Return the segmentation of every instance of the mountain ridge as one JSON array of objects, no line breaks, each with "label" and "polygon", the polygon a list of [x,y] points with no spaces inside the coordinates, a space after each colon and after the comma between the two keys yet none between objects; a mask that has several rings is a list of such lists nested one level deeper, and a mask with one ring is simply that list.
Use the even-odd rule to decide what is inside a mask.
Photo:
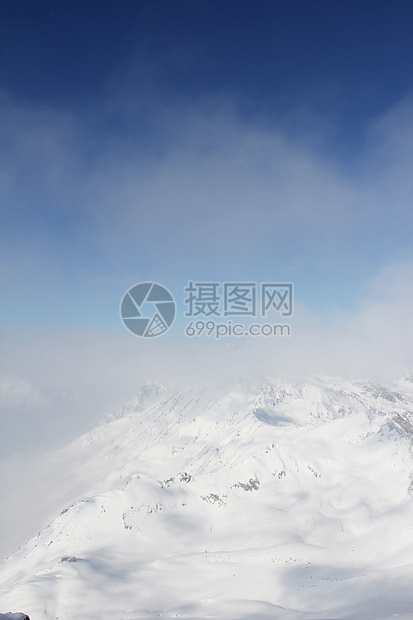
[{"label": "mountain ridge", "polygon": [[[57,460],[66,465],[73,501],[61,506],[60,512],[38,534],[10,556],[1,566],[0,597],[10,608],[18,606],[32,617],[41,612],[45,618],[118,618],[165,617],[304,618],[386,618],[386,613],[411,614],[413,602],[409,586],[412,575],[413,525],[412,470],[413,407],[412,384],[408,378],[391,387],[324,377],[302,382],[268,378],[236,379],[218,386],[173,390],[153,383],[143,386],[138,396],[105,417],[100,425],[62,449]],[[86,611],[69,593],[87,592],[92,602]]]}]

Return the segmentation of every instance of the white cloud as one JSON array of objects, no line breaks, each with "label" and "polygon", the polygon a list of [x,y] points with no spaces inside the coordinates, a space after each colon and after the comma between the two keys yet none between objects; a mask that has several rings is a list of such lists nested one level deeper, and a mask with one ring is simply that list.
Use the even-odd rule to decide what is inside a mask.
[{"label": "white cloud", "polygon": [[[301,253],[335,260],[335,256],[345,256],[346,248],[359,259],[366,251],[377,258],[379,244],[385,253],[394,252],[400,239],[407,243],[399,226],[411,226],[411,151],[408,138],[412,115],[408,99],[371,124],[363,149],[349,166],[334,160],[334,148],[316,147],[313,132],[292,138],[282,124],[262,125],[243,119],[228,103],[199,103],[193,106],[175,102],[154,110],[151,119],[150,141],[136,116],[140,101],[135,104],[135,114],[131,112],[132,102],[123,101],[123,107],[114,111],[106,102],[92,110],[80,110],[77,116],[56,110],[32,108],[9,103],[4,106],[5,139],[11,144],[5,161],[6,197],[13,208],[8,216],[20,232],[19,249],[31,248],[34,255],[48,258],[49,269],[78,268],[76,256],[93,254],[120,263],[142,255],[161,266],[164,258],[181,269],[191,256],[201,263],[219,266],[224,260],[253,263],[259,261],[255,248],[259,245],[265,259],[270,259],[274,247],[278,249],[277,258]],[[119,132],[108,129],[116,120],[124,127]],[[319,135],[319,144],[330,139]],[[66,223],[67,237],[62,232]]]},{"label": "white cloud", "polygon": [[31,383],[30,382],[19,377],[11,376],[5,376],[0,378],[0,399],[4,408],[12,410],[18,408],[36,409],[46,405],[47,399],[41,389]]}]

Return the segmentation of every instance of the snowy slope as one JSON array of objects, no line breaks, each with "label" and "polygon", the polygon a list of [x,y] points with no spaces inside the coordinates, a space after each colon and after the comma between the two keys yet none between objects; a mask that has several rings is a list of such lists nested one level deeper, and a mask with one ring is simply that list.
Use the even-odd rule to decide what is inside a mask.
[{"label": "snowy slope", "polygon": [[236,380],[220,387],[169,391],[163,386],[147,385],[133,401],[106,416],[104,423],[49,458],[51,466],[66,472],[57,497],[73,494],[43,531],[3,562],[0,572],[0,611],[20,610],[35,618],[79,620],[156,618],[337,618],[358,619],[413,618],[413,486],[412,479],[413,397],[412,382],[406,379],[393,389],[370,384],[354,384],[338,379],[315,379],[304,383],[267,379],[263,381]]}]

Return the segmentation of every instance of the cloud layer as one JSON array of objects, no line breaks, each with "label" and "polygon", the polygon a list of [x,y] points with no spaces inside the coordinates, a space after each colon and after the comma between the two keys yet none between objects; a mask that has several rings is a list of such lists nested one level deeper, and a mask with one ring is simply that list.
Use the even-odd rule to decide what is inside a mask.
[{"label": "cloud layer", "polygon": [[[86,294],[93,305],[93,295],[84,290],[94,285],[112,286],[115,279],[120,282],[116,294],[142,277],[165,278],[181,284],[190,278],[267,278],[275,271],[285,279],[302,280],[303,301],[311,305],[308,281],[317,291],[317,281],[330,285],[317,292],[327,299],[329,294],[340,303],[340,287],[356,299],[363,282],[389,261],[406,259],[410,253],[412,148],[409,139],[412,122],[410,97],[365,128],[366,136],[352,160],[341,160],[333,151],[328,130],[315,132],[309,122],[299,138],[289,135],[287,123],[257,122],[243,118],[229,102],[177,103],[154,108],[149,119],[139,118],[139,102],[107,102],[76,113],[13,103],[10,98],[4,107],[5,143],[9,145],[4,164],[5,225],[10,234],[5,238],[5,258],[10,274],[8,283],[15,296],[26,287],[38,290],[44,299],[52,286],[63,292],[68,285],[77,299]],[[150,141],[145,130],[145,120],[150,124]]]},{"label": "cloud layer", "polygon": [[[3,130],[7,151],[3,161],[5,298],[4,323],[12,327],[5,337],[2,392],[5,402],[3,451],[40,450],[90,428],[106,410],[130,396],[145,378],[179,381],[217,380],[222,373],[277,372],[292,374],[321,372],[386,378],[411,364],[411,229],[412,109],[410,96],[366,126],[351,159],[334,149],[334,132],[308,109],[291,110],[293,120],[247,116],[228,98],[218,97],[189,102],[174,97],[169,102],[136,98],[120,91],[96,103],[67,110],[18,102],[4,95]],[[121,295],[133,284],[152,279],[180,292],[188,280],[294,281],[296,302],[291,339],[190,343],[182,334],[182,316],[174,332],[158,342],[143,343],[121,330],[118,311]],[[301,116],[299,136],[290,129]]]}]

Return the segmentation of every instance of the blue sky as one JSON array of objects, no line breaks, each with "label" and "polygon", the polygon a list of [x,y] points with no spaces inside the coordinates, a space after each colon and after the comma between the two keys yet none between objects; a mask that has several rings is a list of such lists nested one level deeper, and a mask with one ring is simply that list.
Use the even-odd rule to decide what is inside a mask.
[{"label": "blue sky", "polygon": [[409,257],[411,250],[411,213],[401,175],[407,172],[406,156],[412,99],[412,5],[407,2],[213,2],[46,1],[34,2],[2,1],[2,70],[5,177],[4,249],[11,276],[6,279],[5,320],[12,323],[117,328],[117,299],[124,289],[143,278],[161,280],[179,296],[187,279],[294,280],[298,299],[319,311],[336,307],[353,310],[367,282],[384,264]]},{"label": "blue sky", "polygon": [[[22,411],[31,389],[39,408],[57,408],[46,378],[53,375],[62,392],[81,394],[85,375],[93,387],[76,401],[79,420],[113,369],[107,358],[123,354],[129,370],[148,348],[125,331],[119,319],[119,301],[128,288],[141,281],[158,281],[170,289],[181,306],[187,281],[292,281],[295,287],[296,314],[304,350],[294,358],[313,359],[314,341],[330,345],[323,370],[327,370],[339,342],[358,342],[352,354],[347,351],[348,369],[363,358],[364,370],[381,358],[405,363],[408,335],[406,292],[412,284],[412,128],[413,4],[405,0],[322,1],[240,0],[212,1],[50,0],[1,0],[2,216],[3,304],[1,319],[7,342],[4,367],[13,415]],[[92,351],[95,334],[108,339],[100,354],[102,373]],[[64,380],[55,377],[57,350],[65,357]],[[330,331],[319,334],[320,324],[327,330],[345,330],[338,341]],[[69,367],[83,368],[83,376],[71,376]],[[182,325],[177,319],[171,339],[179,336]],[[99,406],[116,398],[104,393]],[[389,321],[397,321],[397,334],[389,328]],[[114,333],[124,344],[112,346]],[[130,387],[139,372],[131,371]],[[363,354],[357,348],[365,335]],[[89,375],[82,364],[96,369]],[[123,346],[135,348],[126,356]],[[75,406],[69,398],[65,411]],[[126,389],[122,382],[116,396]]]}]

